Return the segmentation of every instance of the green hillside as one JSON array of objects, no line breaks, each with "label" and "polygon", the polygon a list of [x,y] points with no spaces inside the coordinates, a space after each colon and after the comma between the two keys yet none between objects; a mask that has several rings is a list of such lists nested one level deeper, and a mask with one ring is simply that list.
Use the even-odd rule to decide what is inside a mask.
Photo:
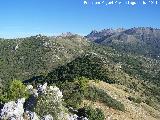
[{"label": "green hillside", "polygon": [[[155,108],[159,107],[160,96],[159,81],[155,78],[152,82],[152,79],[149,79],[154,77],[155,76],[151,74],[149,78],[148,77],[148,73],[151,72],[145,65],[147,65],[147,62],[143,61],[140,65],[140,60],[143,60],[140,56],[138,60],[138,58],[133,56],[125,56],[127,55],[120,56],[116,58],[114,55],[121,55],[117,53],[116,52],[111,54],[108,50],[108,54],[111,56],[107,56],[100,54],[99,55],[100,51],[98,51],[97,54],[92,52],[93,53],[87,53],[77,58],[71,62],[59,67],[52,70],[48,75],[39,77],[37,76],[25,82],[27,82],[35,84],[44,83],[46,82],[50,84],[60,84],[67,81],[73,81],[78,77],[82,77],[82,76],[92,80],[101,80],[107,83],[112,84],[116,84],[126,91],[133,93],[139,93],[139,97],[141,97],[144,102],[149,100],[147,99],[152,99],[153,101],[153,105]],[[149,71],[144,71],[143,72],[144,68]],[[117,58],[120,61],[116,61]],[[128,66],[130,67],[125,67]]]},{"label": "green hillside", "polygon": [[11,80],[15,79],[24,80],[38,75],[45,74],[54,68],[65,63],[70,61],[80,55],[85,51],[89,44],[90,43],[78,35],[70,36],[49,37],[38,35],[37,36],[27,37],[29,38],[18,39],[4,40],[0,40],[0,80],[3,81]]}]

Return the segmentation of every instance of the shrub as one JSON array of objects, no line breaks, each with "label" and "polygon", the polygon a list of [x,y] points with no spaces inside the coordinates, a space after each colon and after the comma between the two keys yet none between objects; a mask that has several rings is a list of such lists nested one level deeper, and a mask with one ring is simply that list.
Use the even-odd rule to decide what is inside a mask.
[{"label": "shrub", "polygon": [[136,102],[134,103],[139,103],[139,105],[142,101],[141,98],[137,97],[139,98],[137,98],[130,96],[127,98],[131,101]]},{"label": "shrub", "polygon": [[29,97],[29,93],[26,89],[26,86],[19,80],[14,80],[10,82],[5,89],[2,90],[0,100],[2,102],[7,102],[13,100],[14,101],[20,98],[28,98]]},{"label": "shrub", "polygon": [[78,108],[84,98],[84,91],[85,93],[87,86],[88,88],[88,79],[84,77],[78,77],[74,79],[75,80],[71,82],[67,81],[63,82],[65,83],[59,83],[57,84],[62,91],[64,96],[65,97],[63,97],[66,104],[66,106],[70,106],[74,108]]},{"label": "shrub", "polygon": [[54,89],[52,90],[47,87],[47,89],[45,93],[43,93],[39,96],[38,97],[36,105],[34,109],[35,112],[41,117],[45,115],[50,115],[48,114],[52,115],[55,120],[64,120],[66,116],[65,117],[66,111],[66,110],[62,103],[63,103],[62,98],[62,94],[60,90],[56,87],[52,88]]},{"label": "shrub", "polygon": [[105,118],[104,114],[102,110],[97,108],[93,109],[91,106],[87,106],[87,107],[82,108],[78,110],[78,115],[81,116],[87,117],[89,120],[105,120]]},{"label": "shrub", "polygon": [[156,106],[155,105],[154,102],[152,98],[147,98],[145,101],[146,104],[152,107]]}]

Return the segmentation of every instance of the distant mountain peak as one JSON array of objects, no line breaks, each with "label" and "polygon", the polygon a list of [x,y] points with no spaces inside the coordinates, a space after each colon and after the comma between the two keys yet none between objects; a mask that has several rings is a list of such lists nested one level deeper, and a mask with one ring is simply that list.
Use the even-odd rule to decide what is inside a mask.
[{"label": "distant mountain peak", "polygon": [[125,31],[125,29],[123,28],[114,29],[110,28],[106,28],[108,29],[104,29],[100,31],[96,31],[96,30],[91,31],[91,33],[86,36],[89,40],[93,41],[97,39],[97,38],[100,39],[102,37],[107,37],[115,34],[118,33]]},{"label": "distant mountain peak", "polygon": [[70,32],[65,32],[67,33],[62,33],[60,36],[64,37],[76,35]]}]

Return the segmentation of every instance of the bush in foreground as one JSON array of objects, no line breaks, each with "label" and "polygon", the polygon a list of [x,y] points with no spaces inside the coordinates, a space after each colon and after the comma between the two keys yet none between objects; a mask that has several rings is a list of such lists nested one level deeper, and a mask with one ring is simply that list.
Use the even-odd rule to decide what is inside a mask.
[{"label": "bush in foreground", "polygon": [[26,86],[19,80],[14,80],[10,82],[5,89],[3,89],[0,96],[0,100],[2,103],[10,101],[14,100],[12,101],[14,101],[20,98],[27,98],[29,97],[29,93],[26,89]]}]

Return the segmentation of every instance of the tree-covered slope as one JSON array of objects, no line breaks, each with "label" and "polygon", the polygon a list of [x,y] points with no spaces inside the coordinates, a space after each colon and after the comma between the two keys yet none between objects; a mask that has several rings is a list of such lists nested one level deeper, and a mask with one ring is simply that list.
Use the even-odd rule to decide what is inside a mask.
[{"label": "tree-covered slope", "polygon": [[143,59],[145,58],[131,56],[121,55],[115,52],[116,53],[111,52],[110,54],[108,50],[108,56],[104,55],[97,50],[98,51],[97,53],[91,52],[87,53],[64,65],[58,67],[52,70],[48,75],[44,76],[37,76],[25,82],[27,82],[35,84],[42,83],[46,82],[50,84],[62,82],[62,83],[69,80],[70,81],[74,81],[77,77],[81,77],[83,76],[90,79],[97,80],[97,79],[112,84],[116,84],[124,87],[126,91],[135,93],[139,93],[139,96],[144,97],[144,101],[148,99],[152,99],[155,104],[156,102],[158,107],[159,105],[160,97],[159,80],[155,78],[152,74],[148,75],[149,73],[153,71],[146,67],[148,63],[150,66],[150,68],[158,64],[156,64],[155,62],[153,66]]},{"label": "tree-covered slope", "polygon": [[9,80],[16,79],[24,80],[37,75],[45,74],[57,66],[70,61],[74,58],[75,58],[81,54],[85,51],[89,44],[89,42],[85,39],[82,37],[77,35],[63,36],[53,37],[49,37],[39,35],[20,39],[11,39],[5,40],[7,39],[1,39],[0,42],[0,80],[3,81]]}]

